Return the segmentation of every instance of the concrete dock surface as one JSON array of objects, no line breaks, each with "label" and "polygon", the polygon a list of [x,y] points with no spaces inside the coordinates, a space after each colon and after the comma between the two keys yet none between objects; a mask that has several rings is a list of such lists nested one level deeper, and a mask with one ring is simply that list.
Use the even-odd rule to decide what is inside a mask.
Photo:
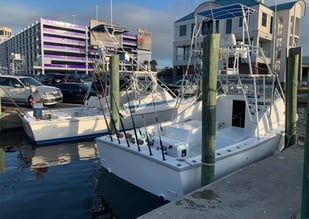
[{"label": "concrete dock surface", "polygon": [[304,147],[297,145],[290,147],[282,152],[244,168],[232,174],[218,180],[187,195],[179,200],[171,202],[146,214],[139,217],[139,219],[176,219],[199,218],[222,219],[228,218],[231,219],[235,218],[240,219],[285,219],[300,218],[303,173]]}]

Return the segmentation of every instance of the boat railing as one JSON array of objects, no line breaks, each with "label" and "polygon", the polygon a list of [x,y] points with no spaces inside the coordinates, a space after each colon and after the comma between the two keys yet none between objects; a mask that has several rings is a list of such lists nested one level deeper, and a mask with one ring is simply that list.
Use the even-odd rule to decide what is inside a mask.
[{"label": "boat railing", "polygon": [[227,95],[235,95],[242,96],[246,103],[247,111],[251,113],[249,113],[249,117],[251,122],[255,122],[259,121],[259,116],[263,111],[272,106],[275,100],[282,97],[280,93],[280,87],[276,86],[276,75],[244,75],[240,74],[238,75],[218,75],[218,93],[223,93]]}]

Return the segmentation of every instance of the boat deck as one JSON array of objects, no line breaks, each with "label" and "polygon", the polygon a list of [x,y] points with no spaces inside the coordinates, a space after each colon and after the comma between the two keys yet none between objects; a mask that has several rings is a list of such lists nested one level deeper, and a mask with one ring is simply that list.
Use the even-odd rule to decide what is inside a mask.
[{"label": "boat deck", "polygon": [[242,128],[236,127],[228,127],[217,131],[216,134],[216,149],[219,150],[232,145],[240,142],[246,138],[244,131],[246,131]]}]

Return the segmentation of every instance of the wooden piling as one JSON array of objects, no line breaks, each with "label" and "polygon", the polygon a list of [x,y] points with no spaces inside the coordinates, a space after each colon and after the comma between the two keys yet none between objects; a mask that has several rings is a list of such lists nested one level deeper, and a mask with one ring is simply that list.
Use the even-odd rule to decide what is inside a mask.
[{"label": "wooden piling", "polygon": [[220,34],[211,34],[205,37],[203,43],[203,75],[202,79],[203,83],[202,90],[202,165],[201,182],[201,186],[204,186],[210,183],[214,180],[215,170],[215,159],[216,137],[216,100],[217,94],[216,90],[218,66],[219,52]]},{"label": "wooden piling", "polygon": [[119,114],[117,106],[120,106],[120,97],[119,78],[119,55],[115,55],[111,57],[110,66],[111,71],[110,78],[110,86],[111,90],[110,95],[110,99],[111,107],[112,117],[114,121],[115,122],[111,122],[110,127],[113,129],[119,130],[120,121]]},{"label": "wooden piling", "polygon": [[288,147],[293,145],[296,143],[297,117],[297,80],[300,64],[301,49],[299,46],[298,48],[294,48],[290,49],[289,54],[287,61],[286,87],[286,131],[285,146]]}]

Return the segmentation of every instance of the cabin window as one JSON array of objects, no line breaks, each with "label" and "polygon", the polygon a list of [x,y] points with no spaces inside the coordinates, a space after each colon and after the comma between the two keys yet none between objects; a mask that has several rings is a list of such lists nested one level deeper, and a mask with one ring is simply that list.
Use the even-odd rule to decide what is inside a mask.
[{"label": "cabin window", "polygon": [[245,126],[245,118],[246,106],[245,101],[234,100],[233,102],[232,117],[232,126],[237,127],[244,128]]}]

